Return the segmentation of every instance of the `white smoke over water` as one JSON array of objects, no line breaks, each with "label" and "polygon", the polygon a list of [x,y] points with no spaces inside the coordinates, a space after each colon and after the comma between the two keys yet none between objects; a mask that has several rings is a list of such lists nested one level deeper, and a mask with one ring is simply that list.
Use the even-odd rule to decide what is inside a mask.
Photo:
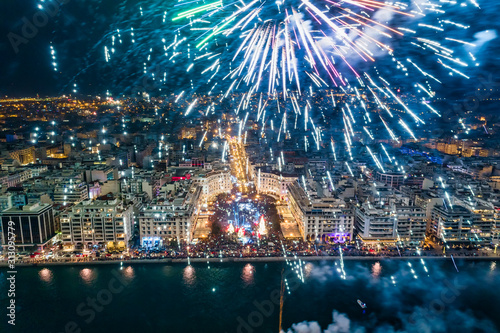
[{"label": "white smoke over water", "polygon": [[344,283],[346,288],[353,291],[353,303],[356,302],[357,289],[360,284],[367,287],[369,294],[365,295],[370,301],[366,313],[361,316],[350,316],[352,309],[332,309],[332,322],[326,325],[315,321],[306,321],[294,324],[284,332],[288,333],[432,333],[464,332],[493,333],[500,332],[494,323],[475,306],[474,302],[486,303],[492,296],[487,291],[489,285],[499,279],[498,272],[492,271],[490,276],[477,275],[472,264],[467,264],[467,269],[462,267],[460,273],[451,273],[432,263],[429,270],[429,275],[420,267],[420,263],[415,261],[413,267],[417,278],[411,273],[407,262],[400,262],[396,271],[390,273],[392,262],[373,263],[371,271],[366,265],[358,264],[346,267],[347,279],[341,280],[334,263],[326,263],[314,266],[306,283],[322,284],[331,283]]}]

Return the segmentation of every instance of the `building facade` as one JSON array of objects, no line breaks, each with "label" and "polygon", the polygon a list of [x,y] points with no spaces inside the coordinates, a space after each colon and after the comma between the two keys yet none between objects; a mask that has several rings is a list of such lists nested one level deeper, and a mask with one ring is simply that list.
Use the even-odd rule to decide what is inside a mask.
[{"label": "building facade", "polygon": [[200,200],[203,190],[201,186],[194,184],[186,191],[182,191],[175,194],[172,198],[164,200],[155,200],[143,208],[139,216],[139,226],[141,245],[146,248],[167,246],[173,240],[190,242],[192,239],[192,234],[197,217],[200,211]]},{"label": "building facade", "polygon": [[351,209],[342,199],[328,198],[311,198],[298,183],[295,182],[287,185],[288,204],[291,214],[297,223],[303,239],[309,241],[344,243],[352,240],[354,227],[354,217]]},{"label": "building facade", "polygon": [[376,180],[386,184],[391,187],[398,188],[404,183],[406,177],[404,174],[398,173],[385,173],[377,172],[376,175]]},{"label": "building facade", "polygon": [[375,206],[367,202],[355,208],[355,224],[357,235],[363,242],[382,242],[397,243],[403,245],[420,245],[425,239],[427,225],[425,212],[421,207],[396,204],[386,205],[376,204]]},{"label": "building facade", "polygon": [[443,241],[458,243],[467,243],[472,242],[475,238],[471,231],[474,218],[474,214],[462,206],[456,205],[452,207],[446,206],[435,206],[432,211],[432,214],[430,231],[434,236]]},{"label": "building facade", "polygon": [[201,186],[202,186],[202,199],[204,200],[211,201],[217,196],[224,193],[228,193],[232,190],[233,186],[231,179],[231,175],[229,171],[220,170],[216,171],[212,171],[206,174],[194,177],[193,181]]},{"label": "building facade", "polygon": [[78,203],[88,199],[89,195],[88,185],[80,180],[74,181],[71,179],[55,185],[54,193],[54,202],[59,203],[65,205],[70,205]]},{"label": "building facade", "polygon": [[[55,234],[55,223],[52,205],[35,203],[35,204],[9,208],[0,213],[1,216],[3,245],[9,237],[9,231],[15,233],[15,243],[17,247],[26,248],[36,246],[43,247]],[[9,226],[9,221],[12,221],[11,225]]]},{"label": "building facade", "polygon": [[259,169],[257,169],[255,182],[257,191],[262,194],[268,195],[276,199],[281,200],[285,200],[287,193],[287,185],[292,183],[297,180],[297,176],[288,175],[284,175],[280,173],[276,172],[259,172]]},{"label": "building facade", "polygon": [[61,228],[63,244],[68,247],[85,248],[90,248],[95,247],[122,250],[126,249],[133,234],[133,207],[117,199],[111,200],[97,200],[93,201],[87,200],[81,202],[74,206],[69,210],[61,214]]}]

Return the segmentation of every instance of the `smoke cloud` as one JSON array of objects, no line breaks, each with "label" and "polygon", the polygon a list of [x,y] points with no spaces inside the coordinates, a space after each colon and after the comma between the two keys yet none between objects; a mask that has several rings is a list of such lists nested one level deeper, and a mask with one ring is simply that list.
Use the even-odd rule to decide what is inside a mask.
[{"label": "smoke cloud", "polygon": [[[446,269],[447,262],[429,262],[423,263],[416,261],[395,263],[387,261],[373,263],[370,268],[365,264],[346,262],[347,280],[342,280],[336,266],[332,263],[316,265],[312,268],[307,283],[330,283],[336,287],[341,283],[353,293],[352,306],[344,309],[332,309],[331,323],[327,324],[314,321],[306,321],[294,324],[284,332],[289,333],[435,333],[461,332],[496,333],[500,331],[484,312],[488,312],[490,296],[493,304],[495,297],[490,291],[492,286],[500,282],[500,277],[495,268],[486,277],[483,270],[476,270],[473,263],[458,263],[461,272],[456,274],[452,268]],[[367,304],[366,313],[360,315],[360,308],[355,304],[357,289],[361,285],[369,289],[363,299]],[[393,265],[397,266],[395,271]],[[424,266],[428,269],[426,273]]]}]

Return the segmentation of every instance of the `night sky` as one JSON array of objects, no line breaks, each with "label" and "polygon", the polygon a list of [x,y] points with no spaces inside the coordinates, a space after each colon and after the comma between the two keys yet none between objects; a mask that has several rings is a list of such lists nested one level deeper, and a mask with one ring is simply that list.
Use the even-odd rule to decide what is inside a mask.
[{"label": "night sky", "polygon": [[[9,39],[9,32],[22,37],[23,17],[32,23],[34,15],[41,10],[36,7],[42,2],[30,0],[5,0],[0,2],[0,76],[0,96],[33,96],[37,94],[52,96],[71,93],[74,88],[80,95],[103,94],[108,90],[115,95],[128,95],[134,93],[134,87],[145,85],[143,64],[150,52],[153,59],[147,63],[147,73],[164,73],[169,78],[161,87],[153,85],[154,90],[162,89],[160,93],[178,93],[182,90],[190,88],[185,66],[187,62],[180,60],[174,64],[161,58],[161,39],[172,40],[174,28],[170,16],[165,23],[161,21],[164,11],[173,12],[176,1],[103,0],[67,1],[53,17],[49,15],[48,22],[40,27],[35,35],[20,45],[17,54]],[[396,40],[392,41],[394,48],[398,50],[401,59],[407,56],[417,61],[442,80],[443,84],[435,88],[441,96],[458,98],[480,84],[477,77],[493,74],[492,81],[500,81],[495,75],[499,73],[498,58],[500,47],[497,36],[500,26],[498,17],[500,2],[492,0],[478,0],[481,9],[474,8],[469,2],[464,0],[469,6],[447,12],[448,19],[471,26],[456,37],[478,45],[474,53],[480,66],[471,66],[462,70],[472,79],[468,80],[457,75],[451,76],[430,57],[415,50]],[[135,30],[135,43],[131,45],[129,36],[124,33],[123,43],[109,63],[105,62],[104,47],[110,43],[111,34],[117,29],[128,31],[132,26]],[[377,57],[376,66],[382,72],[387,68],[385,75],[391,75],[390,57]],[[468,55],[468,47],[460,46],[455,49],[457,57],[465,59]],[[412,84],[407,78],[394,76],[390,79],[399,84],[407,84],[410,88]],[[53,68],[50,50],[51,44],[56,51],[57,72]],[[227,51],[234,52],[240,41],[227,41],[228,47]],[[201,70],[192,74],[195,82],[202,81],[197,76]],[[433,24],[424,18],[417,23]],[[436,34],[435,40],[443,38]],[[144,8],[141,16],[139,7]],[[446,37],[455,37],[447,33]]]},{"label": "night sky", "polygon": [[37,35],[26,44],[22,44],[19,48],[19,53],[15,52],[8,38],[8,34],[12,32],[22,36],[21,29],[23,24],[22,17],[32,18],[36,10],[35,1],[24,1],[8,0],[0,2],[0,34],[1,38],[0,47],[0,52],[1,56],[0,67],[1,78],[0,85],[0,95],[12,95],[17,96],[34,95],[38,93],[45,95],[51,95],[57,92],[56,88],[57,82],[51,71],[50,62],[50,55],[47,51],[47,46],[51,39],[52,31],[54,28],[54,21],[50,21],[46,26],[40,29]]}]

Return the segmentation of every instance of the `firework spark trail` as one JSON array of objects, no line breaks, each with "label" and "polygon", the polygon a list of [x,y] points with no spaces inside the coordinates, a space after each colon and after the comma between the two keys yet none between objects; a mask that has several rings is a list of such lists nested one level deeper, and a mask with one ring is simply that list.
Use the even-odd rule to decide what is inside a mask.
[{"label": "firework spark trail", "polygon": [[[338,110],[342,117],[334,126],[343,127],[344,144],[351,160],[358,133],[366,133],[371,140],[377,140],[377,131],[372,128],[378,124],[388,132],[391,139],[397,142],[403,137],[415,139],[418,126],[423,125],[427,116],[440,116],[441,112],[432,103],[443,72],[469,78],[466,71],[471,63],[475,64],[474,41],[454,31],[467,31],[470,26],[452,20],[446,11],[461,7],[458,3],[448,2],[414,1],[390,3],[368,0],[352,0],[339,2],[326,0],[293,0],[282,3],[255,0],[250,2],[209,0],[205,1],[180,1],[169,11],[137,7],[134,17],[120,17],[93,47],[110,69],[122,60],[136,62],[141,68],[142,74],[158,84],[153,86],[160,91],[169,85],[172,70],[181,70],[191,89],[182,85],[175,101],[181,108],[181,97],[190,101],[183,115],[191,116],[203,103],[193,95],[197,91],[218,94],[201,113],[207,116],[215,112],[216,105],[236,93],[243,93],[233,109],[243,129],[248,114],[255,116],[261,127],[262,138],[279,123],[278,141],[284,140],[291,117],[295,117],[294,130],[304,130],[304,149],[321,150],[324,125],[317,122],[315,114],[319,112],[311,107],[313,91],[332,87],[355,98],[335,101],[332,93],[332,110]],[[395,89],[390,75],[380,74],[375,66],[380,58],[393,59],[394,72],[404,78],[406,86],[401,93]],[[367,147],[377,168],[381,169],[382,163],[376,159],[381,147]],[[414,93],[418,101],[410,106],[402,96],[405,93]],[[72,78],[71,87],[79,74],[95,67],[97,62],[90,63]],[[252,97],[256,94],[260,94],[257,112],[252,111]],[[162,22],[160,28],[150,28],[148,24],[157,18]],[[269,107],[271,98],[277,100],[278,115]],[[166,67],[158,74],[150,72],[157,63]],[[424,63],[423,57],[414,57],[415,52],[431,60]],[[401,41],[403,47],[395,47],[394,40]],[[467,46],[468,54],[456,50]],[[337,157],[332,140],[331,148],[336,161]],[[303,120],[304,126],[296,126]]]},{"label": "firework spark trail", "polygon": [[[287,76],[289,82],[296,78],[296,87],[300,91],[298,75],[294,75],[297,71],[297,57],[293,51],[293,45],[305,50],[305,61],[314,72],[304,72],[318,87],[326,82],[321,79],[317,65],[320,64],[334,84],[338,85],[334,77],[342,77],[325,54],[331,53],[339,56],[358,77],[359,75],[339,49],[348,47],[364,60],[369,59],[374,60],[361,45],[361,41],[353,39],[343,30],[350,27],[360,40],[372,42],[379,47],[392,52],[386,45],[363,32],[354,25],[334,17],[329,17],[319,10],[317,6],[306,0],[303,0],[298,7],[305,5],[306,11],[302,13],[292,6],[290,16],[287,8],[280,17],[256,23],[248,30],[240,34],[245,38],[231,60],[235,61],[242,50],[246,49],[237,71],[233,71],[232,78],[236,75],[241,76],[246,69],[245,82],[249,85],[254,85],[258,88],[261,83],[264,69],[270,54],[270,76],[268,84],[268,94],[276,95],[276,85],[280,72],[277,65],[281,56],[283,98],[287,97]],[[252,7],[257,2],[253,1],[244,7],[240,7],[230,15],[224,18],[210,28],[212,32],[209,36],[216,34],[220,32],[227,36],[239,30],[244,30],[254,18],[264,16],[268,7],[263,4],[259,4],[257,9]],[[305,28],[305,21],[301,18],[306,12],[320,25],[328,26],[340,40],[342,45],[334,43],[332,38],[325,38],[328,49],[323,48],[316,40],[318,36],[312,36],[310,29]],[[392,28],[368,17],[355,13],[350,8],[339,8],[348,13],[347,18],[371,30],[375,26],[403,37],[403,32]],[[384,4],[380,2],[348,1],[348,4],[373,11],[382,8],[404,15],[414,16],[414,14],[404,12],[402,7]],[[221,32],[221,25],[225,25],[240,15],[244,16],[232,27],[228,27],[226,31]],[[385,31],[376,30],[387,37],[392,36]],[[258,61],[261,62],[256,80],[255,77]],[[323,36],[327,36],[324,30],[320,29]],[[289,33],[291,24],[294,34]],[[277,48],[281,48],[283,52],[279,52]]]}]

